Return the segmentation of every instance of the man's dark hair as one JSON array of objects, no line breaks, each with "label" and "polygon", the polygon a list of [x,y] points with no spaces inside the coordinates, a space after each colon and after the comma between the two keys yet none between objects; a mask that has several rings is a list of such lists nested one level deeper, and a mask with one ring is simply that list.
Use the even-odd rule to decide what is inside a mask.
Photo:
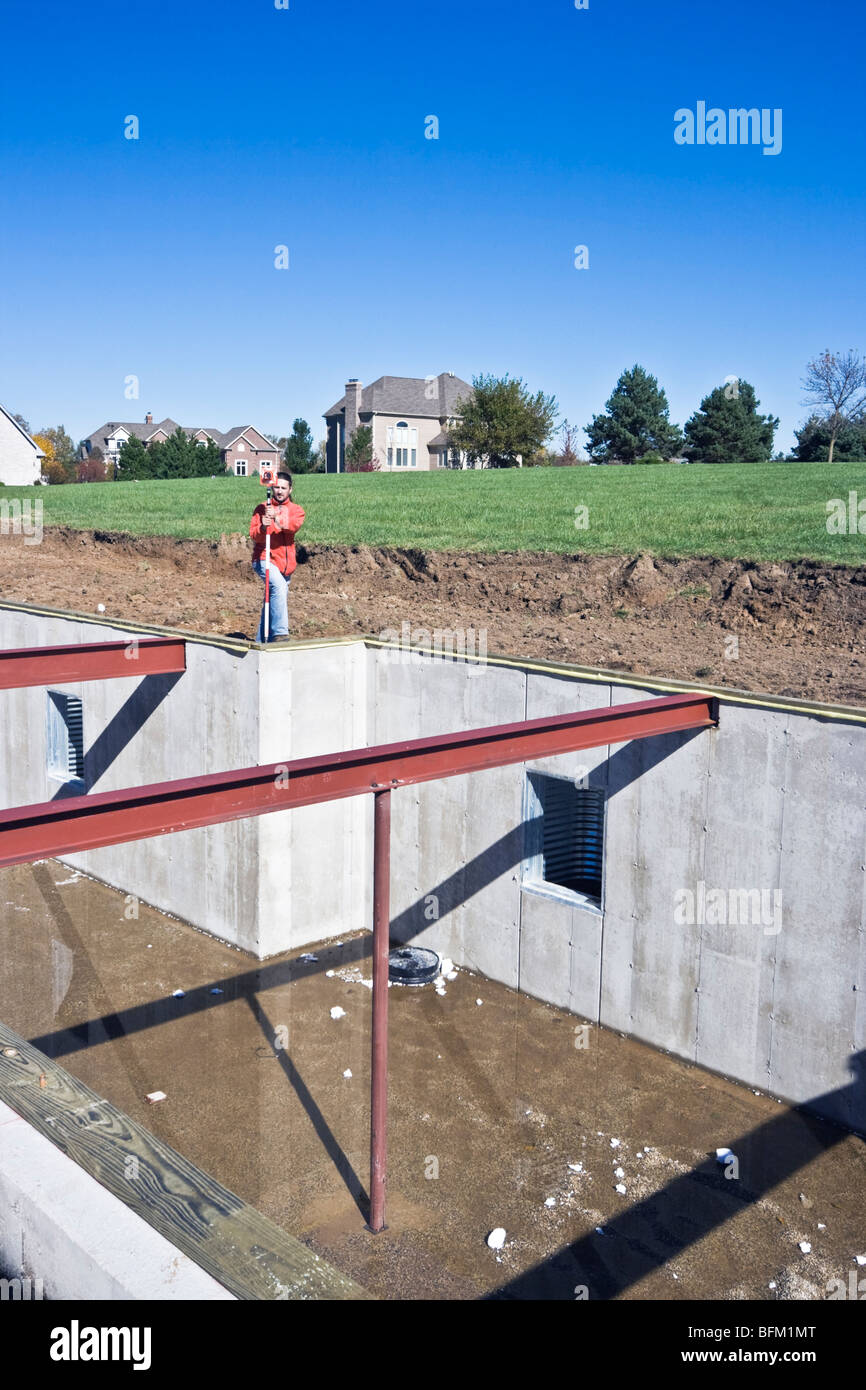
[{"label": "man's dark hair", "polygon": [[288,470],[284,469],[278,471],[277,476],[278,478],[282,478],[288,481],[291,487],[293,483],[292,474]]}]

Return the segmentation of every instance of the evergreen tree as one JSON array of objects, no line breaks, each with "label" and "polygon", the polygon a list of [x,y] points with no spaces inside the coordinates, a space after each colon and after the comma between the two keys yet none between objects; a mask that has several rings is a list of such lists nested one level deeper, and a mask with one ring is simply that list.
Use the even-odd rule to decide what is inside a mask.
[{"label": "evergreen tree", "polygon": [[637,364],[632,369],[624,371],[605,407],[607,414],[595,416],[585,430],[589,440],[588,451],[591,458],[601,462],[617,460],[630,464],[651,451],[668,460],[682,447],[682,436],[678,426],[671,424],[668,417],[669,407],[664,390],[659,388],[657,380]]},{"label": "evergreen tree", "polygon": [[372,426],[359,426],[355,430],[345,452],[345,472],[359,472],[378,471],[378,465],[374,458],[372,443]]},{"label": "evergreen tree", "polygon": [[312,434],[307,422],[301,418],[296,418],[293,423],[292,434],[281,443],[285,465],[293,473],[307,473],[314,469],[316,462],[316,453]]},{"label": "evergreen tree", "polygon": [[[831,421],[812,414],[795,434],[798,442],[793,451],[799,461],[824,462],[828,459],[832,430]],[[843,417],[838,421],[834,446],[834,461],[845,462],[866,460],[866,414],[855,418]]]},{"label": "evergreen tree", "polygon": [[154,477],[153,467],[154,460],[151,452],[136,435],[131,435],[120,452],[116,476],[119,481],[133,481],[146,479]]},{"label": "evergreen tree", "polygon": [[709,463],[746,462],[765,462],[771,459],[774,433],[779,424],[779,418],[758,415],[754,388],[743,379],[716,387],[704,400],[685,426],[686,445],[684,452],[689,459]]}]

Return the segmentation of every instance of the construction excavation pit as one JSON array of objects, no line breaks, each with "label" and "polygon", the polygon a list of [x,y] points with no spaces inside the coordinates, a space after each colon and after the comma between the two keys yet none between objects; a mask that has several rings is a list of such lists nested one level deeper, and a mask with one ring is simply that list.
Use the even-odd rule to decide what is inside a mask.
[{"label": "construction excavation pit", "polygon": [[45,1299],[825,1300],[866,1275],[866,1232],[859,1195],[866,1177],[866,951],[862,929],[866,824],[866,713],[860,709],[479,652],[410,654],[383,638],[333,638],[274,645],[125,624],[7,601],[1,604],[0,877],[0,1273],[43,1282]]}]

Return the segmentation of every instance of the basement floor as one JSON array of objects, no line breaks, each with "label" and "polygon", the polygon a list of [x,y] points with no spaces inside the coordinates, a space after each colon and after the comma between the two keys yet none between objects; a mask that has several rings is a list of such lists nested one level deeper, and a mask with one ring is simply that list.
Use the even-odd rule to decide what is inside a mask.
[{"label": "basement floor", "polygon": [[[750,1090],[461,969],[440,995],[433,987],[390,989],[391,1055],[387,1231],[375,1237],[364,1229],[369,1137],[370,937],[333,942],[260,963],[53,860],[0,871],[0,1020],[372,1292],[390,1299],[822,1299],[866,1275],[854,1258],[866,1255],[866,1144],[863,1139]],[[725,1146],[737,1157],[729,1178],[715,1154]],[[496,1226],[507,1233],[498,1253],[485,1240]],[[151,1106],[144,1096],[159,1089],[168,1097]]]}]

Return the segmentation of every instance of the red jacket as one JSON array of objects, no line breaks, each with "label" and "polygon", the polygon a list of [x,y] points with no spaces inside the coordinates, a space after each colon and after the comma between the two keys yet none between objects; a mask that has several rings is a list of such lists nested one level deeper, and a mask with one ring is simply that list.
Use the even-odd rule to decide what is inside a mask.
[{"label": "red jacket", "polygon": [[296,534],[303,524],[305,517],[304,511],[299,505],[287,500],[284,504],[272,503],[276,513],[276,522],[266,526],[264,522],[265,503],[260,504],[253,513],[250,525],[250,535],[254,542],[254,560],[263,557],[265,549],[265,535],[270,532],[271,539],[270,552],[271,560],[286,577],[295,570],[297,564],[294,540]]}]

